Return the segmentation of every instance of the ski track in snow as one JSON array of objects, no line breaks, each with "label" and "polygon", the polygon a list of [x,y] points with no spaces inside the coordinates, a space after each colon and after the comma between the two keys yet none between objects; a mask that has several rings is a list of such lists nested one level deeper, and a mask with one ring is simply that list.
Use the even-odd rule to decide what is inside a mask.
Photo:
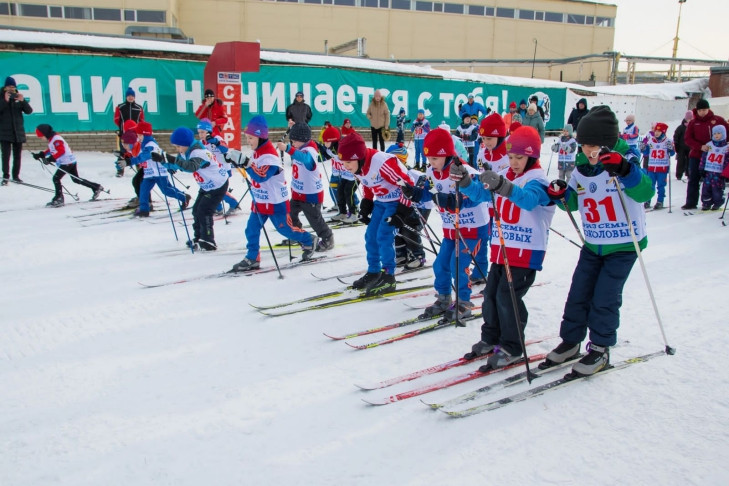
[{"label": "ski track in snow", "polygon": [[[398,301],[378,301],[275,318],[259,315],[247,303],[270,304],[342,288],[337,280],[319,281],[309,274],[329,275],[365,268],[365,257],[286,270],[282,281],[275,273],[231,279],[210,279],[151,289],[139,286],[224,271],[244,256],[246,214],[214,224],[219,247],[238,251],[191,255],[184,251],[184,227],[176,225],[180,242],[175,242],[170,225],[124,219],[96,226],[90,213],[121,206],[132,195],[131,174],[116,180],[110,154],[80,153],[79,174],[105,186],[118,201],[75,204],[67,196],[65,208],[44,209],[51,194],[16,185],[0,188],[3,259],[0,275],[3,284],[0,331],[0,482],[4,485],[318,484],[452,484],[521,482],[527,484],[725,484],[729,478],[725,443],[729,421],[725,394],[729,383],[720,354],[729,347],[725,322],[728,311],[725,263],[729,230],[714,216],[683,217],[684,184],[673,184],[673,209],[647,214],[649,245],[644,257],[669,341],[679,352],[602,377],[597,377],[497,411],[457,420],[430,409],[415,398],[381,407],[368,407],[359,398],[387,396],[476,369],[476,363],[379,390],[361,392],[352,383],[379,381],[462,356],[478,338],[480,321],[470,321],[465,329],[449,328],[362,352],[322,336],[322,332],[339,334],[395,322],[418,314]],[[536,279],[550,284],[532,288],[525,298],[529,313],[528,338],[556,335],[578,252],[571,243],[552,233],[544,269]],[[624,290],[619,339],[626,342],[613,349],[613,361],[664,348],[639,265],[637,261]],[[362,252],[364,227],[334,232],[338,253]],[[22,177],[29,183],[50,187],[50,178],[25,152]],[[491,382],[485,378],[423,396],[428,401],[445,400]],[[552,227],[578,241],[567,216],[558,209]],[[413,329],[415,325],[353,339],[353,343],[367,343]],[[472,403],[482,403],[529,387],[525,382]],[[65,178],[64,184],[83,201],[91,192]],[[555,339],[529,347],[529,353],[546,352],[559,342]],[[236,174],[231,183],[238,198],[246,188]],[[548,166],[551,138],[543,146],[543,166]],[[261,250],[262,264],[272,265],[270,252]],[[282,238],[267,225],[272,243]],[[289,261],[286,252],[276,252],[281,264]],[[438,229],[438,217],[434,213],[428,222]],[[431,296],[406,301],[426,303]],[[556,159],[549,177],[556,177]]]}]

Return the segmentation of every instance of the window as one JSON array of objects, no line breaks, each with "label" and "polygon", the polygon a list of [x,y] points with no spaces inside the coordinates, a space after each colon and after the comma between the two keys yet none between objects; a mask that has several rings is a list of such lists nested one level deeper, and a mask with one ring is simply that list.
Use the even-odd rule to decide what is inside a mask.
[{"label": "window", "polygon": [[486,7],[485,11],[485,15],[488,16],[494,16],[495,14],[495,8],[493,7]]},{"label": "window", "polygon": [[433,6],[433,11],[436,12],[442,12],[443,10],[443,4],[441,3],[434,3]]},{"label": "window", "polygon": [[90,8],[74,7],[64,7],[64,15],[66,19],[91,19],[92,17]]},{"label": "window", "polygon": [[[378,8],[379,6],[379,1],[377,0],[361,0],[361,6],[365,7]],[[308,2],[310,0],[304,0]]]},{"label": "window", "polygon": [[63,16],[63,11],[62,7],[58,6],[50,6],[49,9],[50,13],[50,17],[55,18],[62,18]]},{"label": "window", "polygon": [[604,17],[597,17],[596,20],[596,25],[602,27],[612,27],[613,25],[613,20],[615,19]]},{"label": "window", "polygon": [[304,0],[304,3],[315,4],[321,4],[321,0]]},{"label": "window", "polygon": [[586,19],[586,24],[589,25],[593,25],[594,23],[594,19],[596,19],[592,16],[587,16]]},{"label": "window", "polygon": [[140,10],[137,10],[137,22],[160,23],[166,23],[166,12],[164,11]]},{"label": "window", "polygon": [[392,9],[410,10],[410,0],[392,0]]},{"label": "window", "polygon": [[334,0],[323,0],[323,2],[324,4],[331,5],[333,1]]},{"label": "window", "polygon": [[389,8],[390,4],[389,3],[390,0],[380,0],[380,7],[383,8]]},{"label": "window", "polygon": [[0,2],[0,15],[13,15],[11,16],[17,15],[16,7],[15,3]]},{"label": "window", "polygon": [[549,22],[559,22],[559,23],[563,22],[564,15],[561,13],[549,12],[545,12],[545,20]]},{"label": "window", "polygon": [[20,4],[19,5],[20,16],[37,17],[48,17],[48,12],[47,7],[44,5]]},{"label": "window", "polygon": [[450,13],[463,14],[464,12],[464,7],[462,4],[446,3],[444,5],[444,12],[446,13]]},{"label": "window", "polygon": [[585,15],[567,14],[567,22],[571,24],[581,24],[581,25],[585,24]]},{"label": "window", "polygon": [[496,15],[497,17],[508,18],[514,18],[515,13],[515,9],[509,8],[497,8],[496,11]]},{"label": "window", "polygon": [[416,1],[415,3],[415,7],[417,11],[432,12],[433,9],[432,2],[426,1]]},{"label": "window", "polygon": [[128,22],[132,22],[136,21],[136,11],[134,10],[124,10],[124,20]]},{"label": "window", "polygon": [[530,10],[524,10],[520,9],[519,11],[518,18],[524,20],[534,20],[534,11]]},{"label": "window", "polygon": [[121,11],[118,9],[94,8],[93,11],[95,20],[117,21],[121,21]]},{"label": "window", "polygon": [[542,21],[544,20],[544,12],[536,12],[535,15],[535,20]]},{"label": "window", "polygon": [[473,15],[477,15],[482,16],[484,15],[485,7],[482,6],[468,5],[468,14]]}]

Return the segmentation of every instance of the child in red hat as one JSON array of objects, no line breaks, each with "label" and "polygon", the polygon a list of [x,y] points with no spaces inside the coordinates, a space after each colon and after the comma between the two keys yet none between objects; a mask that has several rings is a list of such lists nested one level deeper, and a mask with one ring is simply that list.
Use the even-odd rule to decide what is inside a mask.
[{"label": "child in red hat", "polygon": [[[451,178],[459,183],[462,193],[474,201],[494,200],[501,222],[497,229],[493,231],[491,249],[491,267],[484,292],[483,311],[484,323],[481,327],[481,338],[464,357],[470,359],[490,354],[486,365],[481,367],[482,371],[506,366],[522,359],[522,335],[527,322],[528,314],[523,298],[535,280],[537,271],[541,270],[547,247],[548,232],[555,209],[547,193],[548,182],[539,162],[541,142],[538,132],[532,127],[524,126],[512,134],[507,141],[510,167],[498,173],[486,169],[475,183],[462,168],[451,168]],[[519,310],[519,316],[515,315],[510,288],[512,284],[517,299],[516,306]],[[508,260],[510,274],[506,272],[505,255]]]}]

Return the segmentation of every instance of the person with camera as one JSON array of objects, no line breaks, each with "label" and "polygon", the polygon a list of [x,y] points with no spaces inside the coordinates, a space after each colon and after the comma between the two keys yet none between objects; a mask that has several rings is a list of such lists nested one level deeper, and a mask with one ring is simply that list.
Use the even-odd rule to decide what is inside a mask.
[{"label": "person with camera", "polygon": [[196,110],[195,115],[199,120],[207,119],[212,123],[213,129],[211,133],[213,137],[221,135],[221,131],[227,122],[228,120],[222,100],[215,97],[215,92],[211,89],[206,89],[204,93],[204,98],[201,104]]},{"label": "person with camera", "polygon": [[26,139],[23,114],[29,115],[34,111],[22,93],[18,92],[16,82],[13,77],[7,76],[0,98],[0,143],[2,155],[2,168],[3,174],[2,185],[7,185],[10,178],[10,160],[11,150],[13,155],[12,178],[14,182],[22,182],[19,176],[21,167],[21,158],[22,146]]}]

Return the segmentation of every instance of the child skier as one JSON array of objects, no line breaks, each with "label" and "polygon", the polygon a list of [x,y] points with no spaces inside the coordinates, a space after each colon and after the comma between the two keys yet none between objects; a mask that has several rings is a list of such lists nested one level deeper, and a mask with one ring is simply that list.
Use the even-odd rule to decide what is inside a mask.
[{"label": "child skier", "polygon": [[[438,254],[433,265],[435,277],[434,287],[437,293],[437,301],[425,309],[424,316],[431,317],[444,314],[447,320],[471,316],[471,287],[467,270],[471,262],[470,254],[475,254],[482,243],[479,237],[479,228],[489,226],[488,206],[483,202],[466,198],[456,199],[456,189],[455,182],[449,178],[450,172],[463,162],[457,157],[451,134],[439,128],[430,132],[425,138],[424,151],[428,159],[429,166],[426,173],[434,192],[431,197],[431,188],[427,184],[423,191],[406,185],[403,189],[404,193],[415,201],[422,201],[432,198],[441,217],[444,234]],[[457,169],[466,179],[477,178],[479,172],[468,164]],[[457,311],[452,301],[452,286],[458,274],[458,286],[459,307]],[[456,267],[456,248],[460,249],[458,267]]]},{"label": "child skier", "polygon": [[[198,137],[204,148],[210,151],[227,172],[229,179],[232,177],[232,169],[225,156],[228,152],[228,148],[218,130],[209,119],[203,118],[196,126]],[[231,193],[226,191],[223,197],[223,201],[227,203],[229,207],[228,215],[229,214],[239,209],[238,201],[233,197]],[[222,200],[216,209],[216,214],[223,214],[224,208]]]},{"label": "child skier", "polygon": [[498,173],[509,167],[509,158],[506,151],[506,141],[507,130],[503,118],[497,113],[492,113],[482,120],[479,128],[479,132],[484,148],[482,161],[487,163],[488,167],[482,163],[480,169],[487,169],[490,167],[491,170]]},{"label": "child skier", "polygon": [[318,164],[319,157],[317,144],[311,140],[311,128],[305,123],[295,123],[291,128],[289,136],[292,145],[288,146],[282,142],[278,142],[278,149],[286,152],[290,155],[292,164],[292,194],[290,210],[290,216],[294,226],[303,227],[298,214],[302,212],[318,236],[318,245],[315,251],[324,251],[331,250],[334,246],[333,233],[325,221],[321,213],[324,196],[324,186],[321,170]]},{"label": "child skier", "polygon": [[729,146],[727,146],[727,135],[726,128],[721,125],[717,125],[712,128],[712,140],[707,143],[709,150],[703,153],[700,162],[699,168],[704,174],[704,180],[701,194],[702,206],[702,210],[719,210],[724,203],[724,190],[726,179],[722,174],[727,166],[727,157],[729,153]]},{"label": "child skier", "polygon": [[410,119],[406,119],[406,112],[404,108],[400,108],[398,115],[396,118],[396,124],[397,130],[396,143],[401,144],[399,143],[404,143],[404,134],[405,124],[410,123]]},{"label": "child skier", "polygon": [[477,168],[476,161],[476,151],[475,142],[479,134],[479,130],[478,126],[471,123],[471,115],[464,113],[462,117],[462,123],[457,128],[458,135],[460,138],[468,154],[468,162],[473,168]]},{"label": "child skier", "polygon": [[79,177],[77,167],[77,160],[66,141],[47,124],[39,124],[36,129],[36,135],[40,138],[45,137],[48,142],[48,149],[33,154],[34,158],[42,161],[49,166],[55,162],[57,169],[53,177],[53,181],[55,189],[54,198],[45,206],[49,207],[60,207],[64,205],[63,189],[61,180],[66,174],[70,175],[73,182],[84,186],[90,188],[93,192],[91,199],[92,201],[97,199],[100,193],[104,190],[101,185]]},{"label": "child skier", "polygon": [[399,185],[403,182],[412,185],[412,181],[395,156],[367,148],[361,136],[355,132],[343,138],[339,144],[338,156],[346,169],[353,173],[362,184],[364,193],[360,208],[360,220],[368,225],[365,234],[365,243],[368,266],[367,273],[352,284],[352,288],[364,290],[369,294],[379,294],[394,290],[396,286],[394,274],[396,268],[394,242],[396,228],[411,215],[412,209],[408,200],[402,197],[402,192]]},{"label": "child skier", "polygon": [[[663,123],[656,123],[653,130],[653,135],[645,142],[645,146],[642,150],[643,155],[647,158],[647,175],[651,179],[654,190],[657,186],[658,199],[653,209],[660,209],[664,208],[665,189],[670,169],[670,159],[675,153],[673,142],[665,136],[668,128],[667,124]],[[650,208],[650,199],[643,204],[645,208]]]},{"label": "child skier", "polygon": [[563,129],[560,139],[551,146],[551,151],[558,154],[558,175],[559,179],[569,182],[572,173],[574,169],[577,152],[577,142],[573,136],[573,127],[568,123]]},{"label": "child skier", "polygon": [[278,232],[285,237],[301,244],[303,249],[302,260],[311,259],[319,238],[292,225],[289,215],[289,190],[282,161],[274,145],[268,138],[268,128],[265,118],[259,114],[249,120],[244,132],[248,143],[253,150],[252,158],[244,160],[242,165],[247,175],[251,179],[250,190],[253,199],[252,208],[253,213],[248,219],[245,233],[247,241],[247,252],[245,258],[233,266],[232,272],[243,272],[260,268],[260,235],[262,227],[269,218]]},{"label": "child skier", "polygon": [[[148,217],[150,212],[150,200],[151,192],[155,185],[159,187],[162,193],[179,201],[183,210],[188,206],[191,197],[171,185],[169,181],[169,174],[166,168],[158,162],[152,160],[152,153],[158,154],[157,159],[162,151],[153,136],[153,131],[150,123],[142,121],[135,127],[134,131],[125,132],[122,136],[122,142],[128,151],[121,162],[122,168],[127,165],[132,166],[138,165],[143,173],[143,179],[140,187],[139,206],[133,214],[138,217]],[[137,156],[132,156],[132,151],[136,143],[140,144],[141,150]]]},{"label": "child skier", "polygon": [[[546,191],[548,183],[538,159],[541,149],[540,134],[532,127],[524,126],[513,132],[507,142],[510,168],[499,173],[489,170],[484,171],[477,182],[472,182],[469,174],[460,167],[451,167],[451,178],[459,183],[463,194],[474,201],[488,201],[493,197],[500,216],[507,225],[498,226],[492,230],[491,265],[487,280],[482,308],[484,323],[481,327],[481,338],[464,357],[470,360],[493,352],[481,370],[503,367],[522,359],[522,344],[519,336],[527,325],[528,311],[522,300],[535,280],[537,271],[541,270],[547,247],[548,232],[555,210]],[[519,332],[510,290],[512,285],[517,300]],[[510,267],[510,274],[506,271],[504,250]],[[500,230],[503,234],[503,244],[499,234]]]},{"label": "child skier", "polygon": [[[214,237],[214,212],[228,188],[228,173],[222,165],[209,150],[205,149],[200,141],[195,139],[192,130],[186,127],[179,127],[173,131],[170,137],[170,141],[178,153],[177,157],[165,164],[168,169],[179,170],[193,173],[195,179],[199,186],[198,194],[192,209],[194,240],[187,244],[204,251],[215,251],[217,247]],[[156,152],[151,152],[151,158],[156,162],[162,162],[165,158]]]},{"label": "child skier", "polygon": [[621,138],[626,141],[629,147],[629,151],[639,158],[641,157],[639,148],[640,140],[639,141],[640,132],[639,128],[635,124],[635,116],[632,114],[628,114],[625,119],[626,125],[621,134]]},{"label": "child skier", "polygon": [[339,141],[341,137],[338,129],[332,126],[324,132],[322,137],[323,143],[319,151],[322,160],[331,160],[331,182],[337,177],[337,182],[334,201],[338,204],[339,213],[331,218],[331,221],[336,222],[350,224],[356,223],[358,220],[357,212],[358,202],[356,194],[357,188],[357,183],[353,174],[346,169],[338,158],[337,154]]},{"label": "child skier", "polygon": [[[589,329],[588,353],[572,366],[573,374],[580,376],[591,375],[609,366],[609,348],[616,344],[623,287],[637,258],[634,243],[628,225],[633,226],[640,249],[647,247],[645,216],[642,203],[651,199],[654,193],[650,179],[640,167],[638,158],[633,156],[626,142],[618,137],[618,120],[608,106],[598,106],[591,109],[581,120],[577,129],[577,139],[583,150],[577,157],[575,170],[568,184],[560,180],[551,181],[548,194],[560,207],[569,211],[579,210],[582,218],[585,243],[582,247],[565,306],[560,329],[561,343],[548,354],[546,363],[550,365],[564,362],[577,356],[581,345]],[[626,206],[624,211],[615,183],[621,187]],[[624,155],[629,155],[632,162],[627,161]],[[564,199],[567,205],[565,209],[562,204]]]},{"label": "child skier", "polygon": [[423,109],[419,109],[417,113],[417,118],[412,123],[412,130],[415,149],[415,162],[414,169],[425,171],[427,164],[426,158],[423,152],[423,148],[424,138],[430,130],[430,122],[425,118],[425,114]]}]

